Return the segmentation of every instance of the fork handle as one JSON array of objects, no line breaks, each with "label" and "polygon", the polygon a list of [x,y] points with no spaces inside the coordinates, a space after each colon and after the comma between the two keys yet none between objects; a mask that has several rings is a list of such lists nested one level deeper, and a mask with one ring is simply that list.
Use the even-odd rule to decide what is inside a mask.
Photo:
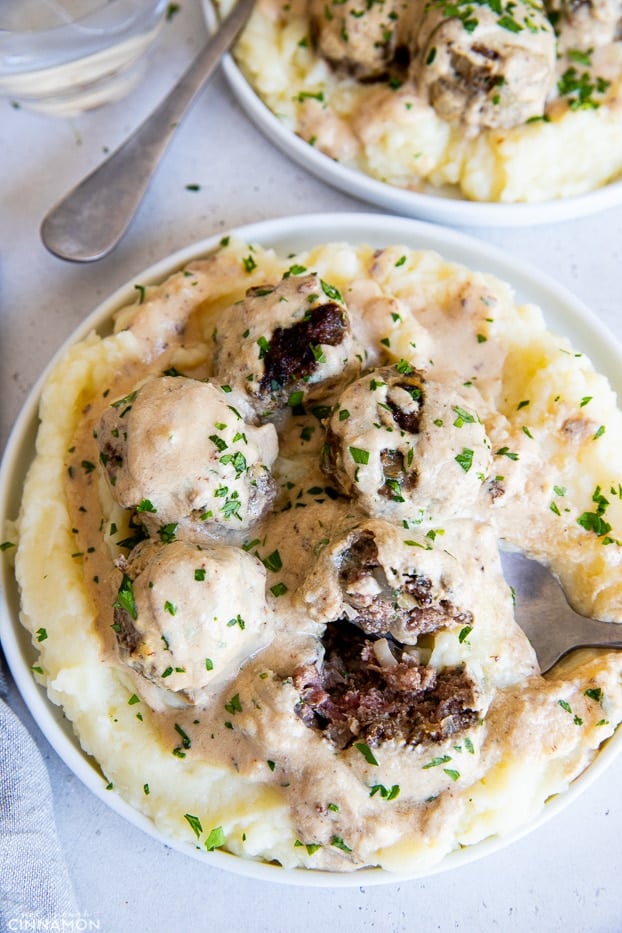
[{"label": "fork handle", "polygon": [[246,22],[254,4],[254,0],[238,0],[233,10],[213,36],[209,39],[195,60],[158,107],[117,150],[60,201],[45,217],[41,226],[41,237],[48,250],[60,258],[77,262],[90,262],[103,257],[115,247],[127,229],[146,191],[150,181],[179,123]]}]

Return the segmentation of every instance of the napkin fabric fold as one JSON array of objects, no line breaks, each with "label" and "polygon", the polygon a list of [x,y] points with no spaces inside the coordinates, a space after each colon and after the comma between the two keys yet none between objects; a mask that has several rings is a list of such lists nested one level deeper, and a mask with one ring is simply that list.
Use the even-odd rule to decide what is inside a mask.
[{"label": "napkin fabric fold", "polygon": [[[58,837],[54,815],[50,781],[42,756],[28,731],[8,705],[0,698],[0,931],[35,929],[71,929],[72,920],[79,916],[75,898]],[[0,657],[0,694],[7,696],[7,683],[2,671]]]}]

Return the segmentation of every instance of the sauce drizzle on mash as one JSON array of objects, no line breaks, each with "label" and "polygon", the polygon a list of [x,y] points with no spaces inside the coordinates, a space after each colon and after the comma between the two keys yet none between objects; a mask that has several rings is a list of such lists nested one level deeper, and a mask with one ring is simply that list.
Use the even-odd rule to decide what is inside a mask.
[{"label": "sauce drizzle on mash", "polygon": [[[621,8],[618,0],[574,4],[561,0],[506,2],[487,0],[446,4],[436,0],[327,0],[258,0],[248,25],[234,49],[235,59],[253,88],[283,125],[332,159],[396,187],[430,193],[443,189],[476,201],[512,203],[538,202],[581,195],[616,179],[622,169],[622,77]],[[219,0],[217,7],[224,14],[233,6],[232,0]]]},{"label": "sauce drizzle on mash", "polygon": [[101,768],[104,781],[170,837],[281,865],[347,871],[370,865],[403,872],[432,866],[453,850],[525,823],[586,768],[622,719],[622,653],[576,652],[543,679],[530,644],[514,620],[512,596],[501,571],[497,544],[522,549],[554,569],[577,608],[613,622],[622,622],[622,466],[618,447],[622,418],[608,382],[566,340],[547,331],[538,307],[516,304],[509,285],[423,250],[327,244],[286,259],[269,250],[225,238],[218,249],[155,286],[140,287],[138,301],[116,313],[114,334],[90,336],[67,351],[43,390],[37,454],[25,481],[15,568],[22,595],[22,618],[40,654],[34,670]]}]

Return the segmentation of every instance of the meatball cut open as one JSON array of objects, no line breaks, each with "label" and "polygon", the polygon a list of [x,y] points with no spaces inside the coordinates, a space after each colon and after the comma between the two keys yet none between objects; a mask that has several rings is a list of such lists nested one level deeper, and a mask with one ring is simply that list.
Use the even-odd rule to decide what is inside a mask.
[{"label": "meatball cut open", "polygon": [[[481,701],[479,688],[464,662],[463,640],[477,625],[477,588],[481,583],[482,555],[471,522],[459,521],[446,535],[414,533],[382,520],[367,519],[325,548],[301,590],[301,599],[311,617],[325,624],[316,661],[303,665],[295,673],[294,682],[301,694],[297,712],[308,726],[319,729],[341,749],[357,738],[374,745],[389,739],[408,744],[440,741],[467,728],[477,720]],[[459,560],[450,553],[458,539],[470,540],[473,545],[466,560]],[[434,649],[440,632],[452,640],[453,648]]]},{"label": "meatball cut open", "polygon": [[154,541],[144,541],[135,548],[127,559],[121,558],[118,563],[123,574],[114,606],[115,629],[121,660],[152,684],[175,694],[186,703],[196,703],[209,690],[236,676],[242,664],[270,641],[265,598],[265,569],[257,558],[237,547],[216,544],[202,547],[178,541],[163,545]]},{"label": "meatball cut open", "polygon": [[250,289],[245,299],[223,312],[223,324],[216,336],[215,367],[217,380],[237,387],[248,398],[259,417],[266,418],[295,399],[297,404],[309,397],[357,374],[359,368],[358,347],[353,337],[347,310],[339,291],[314,273],[295,274],[286,275],[277,285],[267,285]]},{"label": "meatball cut open", "polygon": [[375,370],[351,384],[341,395],[328,423],[323,466],[334,478],[345,494],[353,496],[369,514],[400,522],[441,521],[448,517],[470,514],[491,464],[490,444],[484,427],[471,403],[467,402],[454,385],[428,378],[404,361],[395,365]]},{"label": "meatball cut open", "polygon": [[100,454],[113,498],[124,508],[134,510],[151,536],[163,533],[196,542],[206,542],[218,537],[235,541],[260,519],[273,501],[275,486],[269,470],[279,452],[276,432],[272,425],[254,426],[245,422],[240,411],[243,400],[215,385],[182,377],[152,377],[134,392],[112,404],[103,414],[97,431]]},{"label": "meatball cut open", "polygon": [[349,621],[371,636],[388,636],[406,645],[416,645],[420,636],[443,628],[462,627],[473,623],[470,592],[474,581],[473,568],[455,558],[445,546],[445,532],[415,533],[383,520],[368,519],[325,547],[300,590],[300,597],[310,617],[321,623],[339,620]]},{"label": "meatball cut open", "polygon": [[457,16],[458,7],[448,5],[440,0],[432,0],[424,6],[411,67],[412,76],[440,117],[448,122],[461,122],[473,128],[509,128],[543,114],[547,97],[555,84],[556,40],[553,28],[541,6],[532,0],[521,0],[511,3],[499,3],[499,8],[482,4],[460,8],[466,12]]}]

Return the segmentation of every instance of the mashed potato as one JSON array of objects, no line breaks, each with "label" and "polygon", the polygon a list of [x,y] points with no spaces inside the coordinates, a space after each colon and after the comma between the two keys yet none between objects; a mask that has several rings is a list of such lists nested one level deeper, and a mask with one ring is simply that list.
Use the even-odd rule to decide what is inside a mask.
[{"label": "mashed potato", "polygon": [[[117,313],[113,334],[90,336],[67,351],[43,389],[36,457],[25,480],[16,558],[23,619],[39,654],[34,673],[72,723],[84,749],[100,763],[103,781],[171,838],[293,867],[350,871],[369,865],[402,872],[429,867],[453,850],[526,823],[586,768],[622,719],[622,653],[580,654],[542,678],[531,646],[514,620],[511,593],[501,574],[497,543],[524,550],[555,569],[572,601],[585,612],[622,622],[621,416],[608,383],[567,341],[547,331],[539,308],[517,305],[508,285],[422,250],[328,244],[289,258],[227,238],[215,252],[140,293],[143,299]],[[141,479],[140,500],[121,506],[114,478],[146,425],[136,428],[141,388],[159,378],[216,386],[219,405],[167,407],[165,431],[156,413],[149,416],[159,448],[142,468],[163,497],[162,448],[174,488],[193,491],[203,474],[217,478],[192,512],[183,498],[183,541],[174,521],[157,522],[157,502]],[[269,473],[277,498],[240,537],[204,539],[216,513],[236,525],[236,481],[243,487],[252,470]],[[278,455],[244,455],[251,430],[278,435]],[[228,362],[227,334],[236,331],[247,367]],[[176,438],[186,438],[192,457],[181,446],[174,463]],[[431,491],[429,473],[443,479]],[[189,410],[197,436],[187,432]],[[452,507],[442,508],[445,487]]]},{"label": "mashed potato", "polygon": [[[385,61],[385,68],[360,77],[347,53],[355,46],[354,26],[379,11],[384,14],[387,35],[399,29],[400,17],[411,17],[422,4],[404,4],[397,0],[374,6],[350,2],[321,4],[320,28],[313,14],[314,0],[293,0],[285,5],[275,0],[258,0],[250,21],[236,47],[235,57],[246,78],[283,125],[331,158],[389,184],[415,191],[449,190],[473,200],[510,203],[537,202],[580,195],[616,179],[622,169],[622,43],[615,41],[615,19],[593,41],[550,10],[551,21],[563,22],[559,39],[537,4],[529,4],[527,24],[496,26],[491,4],[443,8],[441,25],[432,18],[441,16],[439,4],[427,4],[422,17],[434,20],[402,39],[394,58]],[[322,30],[342,21],[343,49],[321,48]],[[550,45],[534,60],[529,59],[530,46],[537,50],[545,35]],[[578,7],[597,22],[600,14],[593,4]],[[478,25],[475,30],[460,20],[470,11]],[[400,62],[399,51],[409,46],[410,66]],[[538,95],[531,86],[535,75],[541,75]],[[542,16],[544,25],[535,26],[528,16]],[[376,52],[383,44],[368,40]],[[436,73],[444,60],[446,72]],[[508,5],[514,13],[521,3]],[[230,1],[218,5],[228,10]]]}]

